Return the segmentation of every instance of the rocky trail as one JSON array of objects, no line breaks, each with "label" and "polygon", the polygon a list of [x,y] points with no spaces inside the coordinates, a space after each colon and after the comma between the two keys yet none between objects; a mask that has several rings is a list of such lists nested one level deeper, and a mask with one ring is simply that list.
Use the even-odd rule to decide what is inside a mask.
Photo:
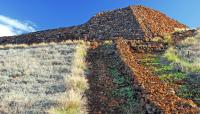
[{"label": "rocky trail", "polygon": [[119,57],[116,50],[114,45],[101,45],[93,49],[89,49],[88,54],[87,61],[89,65],[89,69],[90,73],[88,76],[90,87],[90,88],[87,94],[88,95],[89,107],[89,113],[92,114],[130,114],[144,111],[138,102],[137,96],[134,89],[131,84],[132,82],[131,76],[129,76],[125,71],[125,67],[120,63],[122,62]]},{"label": "rocky trail", "polygon": [[[90,72],[88,76],[90,87],[89,91],[87,93],[89,104],[89,114],[128,114],[143,113],[141,114],[150,113],[150,114],[157,113],[164,113],[169,114],[174,113],[188,114],[186,113],[198,114],[199,109],[193,101],[184,99],[177,96],[176,95],[174,90],[171,86],[164,83],[156,76],[151,71],[151,69],[149,69],[139,63],[140,59],[142,58],[142,54],[134,51],[125,40],[119,38],[114,44],[110,45],[102,45],[102,44],[94,46],[88,52],[87,61],[89,65],[89,70]],[[130,91],[126,89],[130,87]],[[119,94],[124,93],[124,96]],[[113,94],[117,92],[118,95]],[[114,91],[118,89],[120,91]]]},{"label": "rocky trail", "polygon": [[154,76],[154,74],[147,68],[138,63],[138,61],[137,60],[141,57],[136,55],[138,54],[132,50],[125,40],[121,39],[117,41],[117,47],[122,58],[132,72],[132,76],[134,77],[134,84],[133,82],[134,87],[138,87],[141,91],[141,101],[144,105],[148,113],[180,113],[184,114],[189,113],[198,113],[199,109],[193,101],[177,97],[173,89],[168,85],[160,81],[158,77]]}]

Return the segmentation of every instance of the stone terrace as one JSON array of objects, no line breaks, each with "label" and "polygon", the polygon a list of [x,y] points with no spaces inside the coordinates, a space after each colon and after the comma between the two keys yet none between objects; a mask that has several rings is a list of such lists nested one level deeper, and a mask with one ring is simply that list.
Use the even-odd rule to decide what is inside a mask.
[{"label": "stone terrace", "polygon": [[162,36],[164,32],[165,33],[173,32],[175,27],[176,28],[186,28],[186,26],[166,16],[166,15],[152,9],[141,6],[130,6],[128,7],[114,10],[100,13],[93,17],[87,22],[84,24],[77,26],[62,28],[40,31],[32,33],[20,35],[19,36],[3,37],[0,38],[0,44],[15,44],[28,43],[26,44],[45,42],[53,42],[51,41],[58,42],[70,39],[77,39],[84,38],[88,40],[94,39],[99,40],[109,39],[113,39],[117,37],[123,37],[127,39],[136,39],[151,38],[157,36]]}]

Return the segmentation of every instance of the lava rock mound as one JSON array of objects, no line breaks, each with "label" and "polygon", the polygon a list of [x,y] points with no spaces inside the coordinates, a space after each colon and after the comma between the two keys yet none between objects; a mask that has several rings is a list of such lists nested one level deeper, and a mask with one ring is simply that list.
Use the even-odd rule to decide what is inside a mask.
[{"label": "lava rock mound", "polygon": [[78,39],[83,38],[89,40],[93,39],[100,40],[110,39],[114,39],[118,37],[122,37],[128,39],[137,39],[152,38],[158,36],[162,36],[165,34],[163,33],[168,33],[172,32],[177,28],[183,29],[188,27],[183,24],[179,23],[179,22],[168,17],[164,14],[152,9],[142,6],[130,6],[128,7],[100,13],[99,13],[84,24],[77,26],[68,27],[48,30],[35,32],[32,33],[15,36],[5,37],[1,37],[0,40],[0,44],[13,44],[28,43],[26,44],[45,42],[59,42],[65,40],[74,39]]}]

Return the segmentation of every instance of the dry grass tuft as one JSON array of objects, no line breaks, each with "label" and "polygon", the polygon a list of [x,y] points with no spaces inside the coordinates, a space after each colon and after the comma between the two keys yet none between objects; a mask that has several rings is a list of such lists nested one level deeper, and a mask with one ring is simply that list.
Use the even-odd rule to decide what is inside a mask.
[{"label": "dry grass tuft", "polygon": [[81,93],[85,91],[85,90],[89,88],[89,86],[87,80],[84,76],[69,76],[66,81],[66,83],[70,89],[71,89],[81,92]]},{"label": "dry grass tuft", "polygon": [[70,92],[67,92],[65,97],[63,97],[62,101],[63,107],[61,108],[54,109],[50,111],[53,114],[86,114],[88,113],[86,109],[87,100],[86,99],[84,96],[84,92],[89,88],[89,85],[87,80],[85,76],[85,72],[86,68],[85,58],[87,50],[86,42],[82,41],[79,41],[77,46],[76,47],[76,51],[73,58],[71,69],[71,73],[70,75],[65,77],[65,81],[66,85],[70,90]]},{"label": "dry grass tuft", "polygon": [[87,103],[87,101],[82,95],[82,93],[80,93],[72,89],[67,93],[66,92],[66,96],[63,96],[61,103],[63,104],[63,107],[58,109],[53,109],[49,111],[50,113],[55,114],[85,114],[87,113],[87,109],[85,107]]}]

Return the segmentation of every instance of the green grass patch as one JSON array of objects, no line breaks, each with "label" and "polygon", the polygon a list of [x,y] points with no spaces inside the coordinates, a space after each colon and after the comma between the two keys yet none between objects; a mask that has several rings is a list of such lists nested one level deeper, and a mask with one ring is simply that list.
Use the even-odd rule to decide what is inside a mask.
[{"label": "green grass patch", "polygon": [[172,66],[179,69],[183,72],[199,72],[200,70],[199,63],[191,62],[188,61],[182,58],[177,54],[177,50],[173,47],[169,47],[171,48],[168,48],[168,51],[167,49],[164,55],[165,58],[167,58],[167,60],[172,62],[174,65]]},{"label": "green grass patch", "polygon": [[[167,60],[175,60],[177,59],[177,57],[171,56],[166,60],[165,59],[162,55],[153,56],[149,56],[148,54],[148,57],[146,59],[142,60],[142,64],[145,66],[149,68],[150,67],[152,68],[154,73],[158,76],[159,76],[160,80],[164,81],[166,83],[172,84],[176,82],[177,81],[184,81],[184,82],[176,92],[178,96],[183,97],[181,98],[191,99],[196,102],[199,106],[200,104],[200,86],[199,82],[195,79],[191,78],[189,75],[190,72],[186,72],[180,71],[175,70],[174,66],[168,61]],[[163,62],[164,61],[166,62]]]},{"label": "green grass patch", "polygon": [[184,79],[186,77],[186,73],[174,70],[173,66],[171,64],[167,63],[162,63],[162,55],[158,55],[156,56],[149,56],[142,61],[143,65],[149,67],[151,67],[152,68],[154,73],[159,76],[160,79],[165,82],[169,83],[173,83],[175,81]]},{"label": "green grass patch", "polygon": [[182,79],[186,78],[187,75],[185,73],[177,72],[176,73],[166,74],[162,74],[159,78],[163,81],[168,83],[172,83],[178,80],[184,80]]},{"label": "green grass patch", "polygon": [[194,87],[194,85],[192,86],[188,84],[184,85],[182,85],[177,93],[177,95],[187,99],[191,99],[195,101],[199,106],[200,104],[200,88],[198,87]]},{"label": "green grass patch", "polygon": [[134,107],[135,108],[139,105],[139,101],[138,103],[136,96],[137,98],[137,96],[132,86],[132,80],[130,76],[125,75],[121,75],[116,68],[111,68],[113,69],[109,69],[109,72],[113,79],[113,83],[117,85],[117,88],[112,91],[112,96],[115,97],[120,98],[118,99],[123,99],[125,102],[121,105],[120,106],[120,107],[125,113],[130,114],[128,113],[132,114],[131,113],[130,109],[131,111]]}]

